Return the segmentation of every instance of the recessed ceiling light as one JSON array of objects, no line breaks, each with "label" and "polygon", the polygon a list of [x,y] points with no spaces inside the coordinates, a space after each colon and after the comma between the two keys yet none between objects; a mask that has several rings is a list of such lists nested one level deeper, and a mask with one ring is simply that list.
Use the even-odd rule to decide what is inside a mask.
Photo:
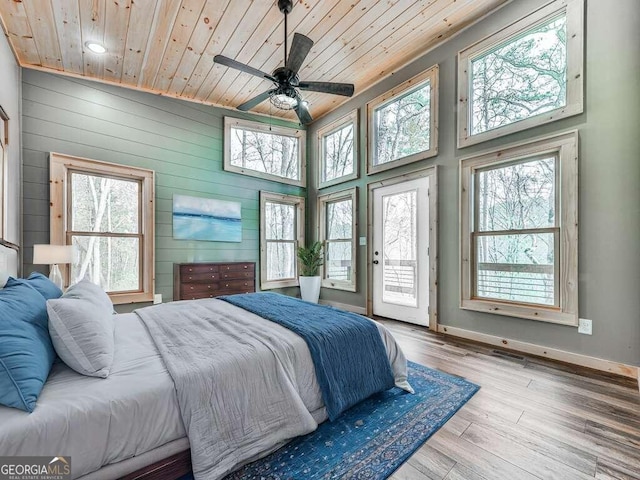
[{"label": "recessed ceiling light", "polygon": [[91,52],[98,54],[103,54],[107,51],[105,47],[101,44],[94,42],[86,42],[85,45]]}]

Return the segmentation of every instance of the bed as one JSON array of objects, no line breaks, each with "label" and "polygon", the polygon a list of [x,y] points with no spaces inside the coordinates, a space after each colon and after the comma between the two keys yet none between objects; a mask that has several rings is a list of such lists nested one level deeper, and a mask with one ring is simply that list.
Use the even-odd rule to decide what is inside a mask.
[{"label": "bed", "polygon": [[[0,455],[71,455],[74,477],[89,480],[123,478],[177,478],[189,470],[189,451],[191,444],[187,438],[179,388],[151,335],[149,326],[135,313],[114,316],[116,349],[111,374],[105,379],[82,376],[58,361],[53,367],[33,413],[29,414],[15,409],[0,407]],[[308,347],[302,338],[288,329],[222,300],[208,299],[167,304],[160,310],[149,310],[152,314],[162,312],[171,317],[190,308],[217,312],[224,329],[227,324],[232,332],[234,321],[253,326],[256,332],[264,332],[286,344],[286,356],[291,358],[289,375],[295,379],[295,388],[312,424],[323,422],[328,416],[314,371]],[[382,325],[376,324],[397,384],[406,386],[406,359],[390,334]],[[259,446],[258,450],[232,462],[235,468],[278,448],[283,443],[273,442]]]}]

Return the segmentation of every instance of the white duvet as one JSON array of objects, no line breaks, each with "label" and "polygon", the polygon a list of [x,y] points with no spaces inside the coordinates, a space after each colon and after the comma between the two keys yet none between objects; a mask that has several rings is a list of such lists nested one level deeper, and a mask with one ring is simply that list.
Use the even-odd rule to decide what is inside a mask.
[{"label": "white duvet", "polygon": [[[192,464],[195,480],[217,480],[241,465],[274,450],[291,438],[311,432],[327,417],[310,353],[304,340],[286,328],[221,300],[205,299],[170,303],[137,310],[150,332],[175,383],[183,419],[191,447]],[[387,330],[378,326],[386,347],[397,385],[408,390],[406,358]],[[311,412],[318,412],[315,419]]]}]

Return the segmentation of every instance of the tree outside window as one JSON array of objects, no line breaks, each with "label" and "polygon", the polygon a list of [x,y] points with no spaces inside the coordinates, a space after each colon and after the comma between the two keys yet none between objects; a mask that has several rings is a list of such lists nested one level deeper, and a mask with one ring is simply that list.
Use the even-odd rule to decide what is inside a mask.
[{"label": "tree outside window", "polygon": [[319,188],[337,184],[358,177],[357,168],[358,155],[357,134],[357,109],[349,114],[322,128],[318,132],[319,156]]},{"label": "tree outside window", "polygon": [[402,84],[368,103],[368,126],[369,146],[368,173],[371,174],[437,155],[438,75],[439,70],[437,64],[419,75],[406,81]]}]

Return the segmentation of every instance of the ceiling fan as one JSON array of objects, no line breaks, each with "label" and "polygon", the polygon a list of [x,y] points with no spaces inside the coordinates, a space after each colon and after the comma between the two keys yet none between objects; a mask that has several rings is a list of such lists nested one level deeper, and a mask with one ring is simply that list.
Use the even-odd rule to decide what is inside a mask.
[{"label": "ceiling fan", "polygon": [[351,97],[354,92],[354,84],[313,81],[299,81],[298,72],[314,43],[310,38],[298,33],[294,34],[291,50],[287,59],[287,15],[293,10],[293,0],[278,0],[278,8],[284,15],[284,66],[275,69],[273,73],[269,74],[245,64],[221,55],[216,55],[213,62],[248,73],[274,82],[274,88],[260,94],[237,107],[240,111],[248,111],[269,98],[272,104],[276,107],[283,110],[294,110],[302,124],[307,124],[312,121],[307,102],[304,101],[298,90],[302,90],[346,96]]}]

